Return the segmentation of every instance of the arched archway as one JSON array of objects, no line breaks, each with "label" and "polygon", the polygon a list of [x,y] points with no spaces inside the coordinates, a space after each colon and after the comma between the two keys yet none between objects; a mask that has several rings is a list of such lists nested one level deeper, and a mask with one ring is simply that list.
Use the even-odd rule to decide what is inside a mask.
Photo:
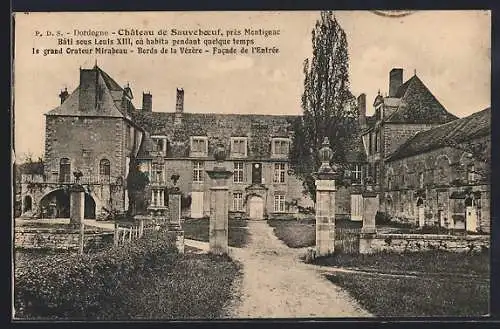
[{"label": "arched archway", "polygon": [[[70,218],[70,199],[69,192],[65,189],[57,189],[48,193],[41,198],[40,202],[41,218]],[[96,219],[96,203],[93,197],[89,194],[85,192],[84,205],[84,218],[89,219]]]},{"label": "arched archway", "polygon": [[23,213],[25,213],[32,210],[32,197],[30,195],[26,195],[24,198],[23,207]]}]

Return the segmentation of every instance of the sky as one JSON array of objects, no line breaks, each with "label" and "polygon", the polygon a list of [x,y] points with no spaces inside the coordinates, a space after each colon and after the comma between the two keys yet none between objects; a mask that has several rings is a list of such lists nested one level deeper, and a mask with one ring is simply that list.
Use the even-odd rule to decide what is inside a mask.
[{"label": "sky", "polygon": [[[20,13],[15,15],[14,83],[15,139],[16,158],[30,153],[36,157],[44,155],[45,124],[44,114],[60,104],[58,95],[62,89],[74,90],[78,86],[79,68],[90,68],[96,63],[122,86],[129,83],[135,97],[133,101],[136,107],[142,107],[142,91],[152,92],[154,111],[174,111],[176,87],[183,88],[185,92],[185,112],[280,114],[302,114],[300,101],[303,90],[303,61],[312,56],[311,33],[320,12],[305,11],[283,12],[160,12],[110,13]],[[418,11],[404,17],[384,17],[369,11],[336,11],[335,15],[347,35],[351,92],[356,96],[362,93],[367,94],[367,114],[373,113],[372,103],[379,90],[383,94],[388,93],[389,71],[395,67],[403,68],[405,81],[416,73],[448,111],[461,118],[490,106],[491,56],[491,15],[489,11]],[[205,55],[181,56],[132,54],[124,56],[103,55],[99,56],[77,55],[45,56],[33,55],[32,47],[43,47],[46,39],[34,38],[35,31],[56,30],[71,31],[75,29],[111,30],[121,28],[155,29],[174,28],[190,29],[197,28],[247,29],[279,29],[282,34],[274,39],[268,38],[264,44],[279,47],[279,55]]]}]

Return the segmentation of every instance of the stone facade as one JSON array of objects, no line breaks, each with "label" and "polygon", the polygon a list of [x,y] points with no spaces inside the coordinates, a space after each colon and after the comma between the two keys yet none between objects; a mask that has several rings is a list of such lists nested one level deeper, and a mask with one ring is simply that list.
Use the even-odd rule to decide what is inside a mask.
[{"label": "stone facade", "polygon": [[[476,232],[490,232],[490,185],[489,180],[490,164],[484,157],[489,157],[491,145],[491,135],[486,131],[483,136],[457,143],[456,145],[439,147],[425,152],[398,156],[397,152],[387,162],[387,173],[385,198],[386,202],[384,210],[396,220],[413,223],[418,225],[437,226],[455,229],[463,229]],[[474,145],[480,146],[482,156],[473,153]],[[470,127],[469,132],[474,132],[475,123],[470,122],[464,127]],[[490,117],[489,111],[483,111],[474,115]],[[456,121],[463,121],[468,118],[464,118]],[[411,143],[405,147],[412,147]],[[430,134],[433,130],[425,133]]]},{"label": "stone facade", "polygon": [[[291,127],[298,116],[191,113],[184,111],[184,90],[178,88],[174,111],[168,112],[155,111],[151,93],[143,93],[143,109],[136,109],[132,103],[133,95],[129,85],[122,87],[96,65],[93,69],[80,69],[80,84],[73,92],[64,91],[60,93],[61,105],[46,113],[45,167],[43,175],[23,175],[21,186],[22,217],[69,217],[69,201],[68,186],[74,182],[73,171],[80,171],[84,174],[80,181],[85,189],[85,218],[97,218],[106,216],[111,210],[126,211],[128,204],[126,185],[130,159],[135,158],[139,161],[141,170],[148,173],[151,182],[143,196],[147,205],[167,203],[168,193],[163,192],[171,185],[170,178],[172,174],[179,174],[180,178],[178,183],[186,206],[181,210],[184,217],[207,217],[210,211],[209,196],[210,183],[206,171],[214,166],[213,150],[216,145],[222,143],[230,153],[224,165],[235,174],[228,184],[230,212],[239,216],[269,218],[296,214],[300,207],[313,207],[313,201],[304,195],[302,182],[295,177],[289,166],[288,152],[293,134]],[[346,218],[350,212],[350,189],[339,186],[336,195],[336,213]]]},{"label": "stone facade", "polygon": [[130,158],[136,154],[141,143],[143,131],[130,118],[127,112],[133,108],[131,101],[133,97],[128,87],[122,88],[104,72],[97,67],[91,69],[80,69],[80,85],[73,93],[61,92],[61,104],[46,114],[46,126],[44,168],[44,175],[22,175],[21,186],[22,217],[69,217],[69,198],[68,187],[74,182],[73,171],[80,171],[83,175],[79,181],[85,189],[85,218],[98,218],[106,215],[106,210],[124,211],[127,207],[126,180]]},{"label": "stone facade", "polygon": [[[366,101],[364,93],[358,97],[359,121],[362,128],[362,138],[367,157],[366,176],[373,177],[380,200],[380,210],[393,219],[418,225],[436,225],[456,229],[466,229],[467,216],[470,231],[489,232],[490,221],[489,206],[489,178],[490,120],[489,109],[474,114],[466,118],[459,119],[445,110],[416,74],[404,83],[402,69],[393,69],[389,76],[389,94],[384,97],[379,93],[373,104],[375,112],[374,116],[366,117]],[[478,158],[478,150],[484,151]]]}]

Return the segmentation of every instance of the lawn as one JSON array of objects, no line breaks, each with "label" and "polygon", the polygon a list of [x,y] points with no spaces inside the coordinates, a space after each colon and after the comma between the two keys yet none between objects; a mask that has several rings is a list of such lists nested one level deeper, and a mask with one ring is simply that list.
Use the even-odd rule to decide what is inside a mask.
[{"label": "lawn", "polygon": [[[294,248],[310,247],[315,246],[316,241],[316,233],[315,218],[305,218],[307,219],[289,220],[267,220],[268,224],[273,227],[275,235],[289,247]],[[348,220],[343,220],[337,219],[335,225],[337,229],[357,229],[361,227],[361,223]]]},{"label": "lawn", "polygon": [[[182,229],[184,230],[184,234],[185,238],[200,241],[209,242],[209,219],[205,218],[200,219],[186,219],[182,224]],[[229,246],[234,247],[240,248],[245,246],[248,241],[247,222],[246,220],[240,220],[232,219],[227,223],[229,223],[228,234],[228,242]]]},{"label": "lawn", "polygon": [[[316,259],[314,263],[318,265],[347,267],[372,272],[370,273],[346,273],[342,272],[326,275],[329,280],[345,289],[369,311],[378,316],[410,317],[417,316],[481,316],[489,313],[489,252],[474,255],[454,253],[443,251],[427,251],[425,252],[401,253],[384,252],[371,255],[346,255],[340,254]],[[394,274],[417,274],[416,277],[402,276],[384,276],[376,272]]]},{"label": "lawn", "polygon": [[333,275],[326,275],[329,280],[347,290],[363,307],[376,316],[393,317],[448,316],[481,316],[489,313],[489,283],[467,279],[463,280],[453,280],[422,277],[417,278],[399,277],[385,277],[369,274],[337,273]]},{"label": "lawn", "polygon": [[442,273],[446,274],[450,273],[469,274],[479,276],[489,276],[490,270],[490,256],[488,251],[473,255],[437,250],[430,251],[401,253],[389,252],[381,252],[369,255],[355,254],[337,254],[330,256],[317,258],[313,263],[317,265],[347,267],[382,271],[386,273],[415,272],[423,272],[439,274]]}]

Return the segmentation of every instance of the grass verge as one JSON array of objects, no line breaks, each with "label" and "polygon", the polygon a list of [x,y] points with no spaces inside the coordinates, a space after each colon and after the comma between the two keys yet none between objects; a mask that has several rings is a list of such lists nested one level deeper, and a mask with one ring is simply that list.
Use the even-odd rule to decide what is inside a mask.
[{"label": "grass verge", "polygon": [[[184,230],[184,234],[185,238],[200,241],[209,242],[209,219],[203,218],[201,219],[189,219],[185,220],[182,224],[182,229]],[[233,219],[228,221],[228,242],[229,246],[239,248],[243,247],[247,244],[249,235],[246,228],[247,224],[247,220],[239,220]]]},{"label": "grass verge", "polygon": [[[308,219],[286,220],[267,220],[268,224],[274,229],[274,234],[290,248],[298,248],[315,246],[316,240],[316,233],[315,218],[306,218]],[[335,225],[336,229],[358,229],[361,227],[361,223],[348,220],[337,219]]]},{"label": "grass verge", "polygon": [[481,316],[489,313],[489,283],[466,280],[458,281],[454,280],[430,278],[384,277],[370,274],[336,273],[332,275],[327,275],[328,279],[346,290],[368,311],[377,316],[394,317],[449,316]]},{"label": "grass verge", "polygon": [[489,252],[485,251],[478,254],[471,254],[457,253],[439,250],[429,250],[431,251],[401,253],[389,252],[381,252],[369,255],[355,254],[337,254],[330,256],[317,258],[312,262],[317,265],[347,267],[364,269],[377,270],[385,273],[402,272],[416,272],[441,273],[445,274],[452,273],[469,274],[488,277],[490,273],[490,257]]}]

